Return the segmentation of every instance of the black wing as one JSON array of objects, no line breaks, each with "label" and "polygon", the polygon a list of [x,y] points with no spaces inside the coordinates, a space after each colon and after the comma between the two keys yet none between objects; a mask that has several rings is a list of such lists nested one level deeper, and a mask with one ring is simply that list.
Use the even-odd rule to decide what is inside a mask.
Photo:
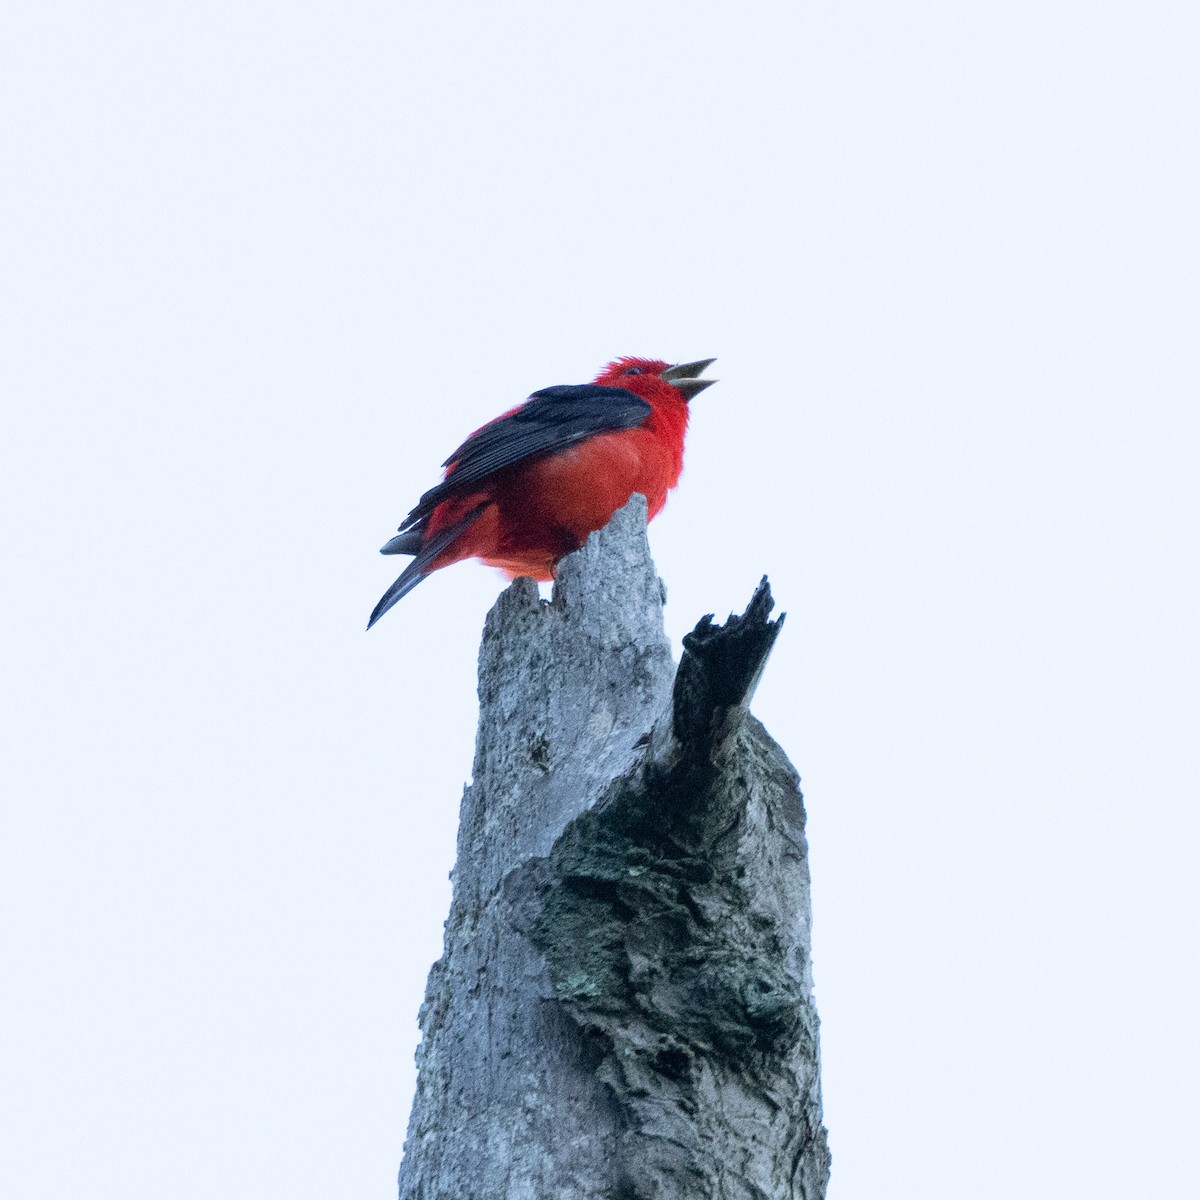
[{"label": "black wing", "polygon": [[[477,431],[442,464],[455,467],[447,479],[426,492],[399,528],[403,533],[424,521],[440,503],[452,497],[473,490],[480,482],[499,471],[527,459],[559,452],[596,434],[638,427],[652,411],[650,404],[626,389],[589,384],[552,386],[534,393],[522,407]],[[412,552],[396,548],[390,552]]]}]

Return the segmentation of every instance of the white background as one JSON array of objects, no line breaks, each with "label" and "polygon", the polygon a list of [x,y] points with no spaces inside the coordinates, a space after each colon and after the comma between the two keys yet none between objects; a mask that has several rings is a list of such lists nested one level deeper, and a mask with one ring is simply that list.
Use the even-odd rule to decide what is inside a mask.
[{"label": "white background", "polygon": [[305,1200],[392,1196],[412,1086],[416,1011],[442,934],[460,789],[471,768],[477,635],[501,581],[473,564],[435,575],[366,636],[364,620],[396,569],[375,553],[463,435],[541,385],[587,380],[615,354],[718,359],[719,384],[696,400],[684,481],[651,532],[675,642],[703,613],[741,610],[763,571],[790,616],[754,707],[803,773],[809,813],[832,1200],[1197,1196],[1197,539],[1200,370],[1200,9],[1192,2],[501,3],[8,2],[0,42],[3,464],[4,818],[0,1193],[15,1200]]}]

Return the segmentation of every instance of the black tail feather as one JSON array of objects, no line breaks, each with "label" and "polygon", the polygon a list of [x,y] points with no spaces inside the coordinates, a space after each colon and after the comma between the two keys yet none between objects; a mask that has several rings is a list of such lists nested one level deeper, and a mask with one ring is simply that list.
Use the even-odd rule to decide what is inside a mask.
[{"label": "black tail feather", "polygon": [[422,526],[401,532],[394,536],[381,548],[380,553],[384,555],[406,554],[415,555],[420,552],[421,544],[424,534],[424,528]]},{"label": "black tail feather", "polygon": [[[391,608],[422,581],[429,572],[432,562],[447,549],[474,523],[488,506],[491,501],[485,501],[452,525],[438,532],[417,553],[413,560],[385,593],[373,610],[367,626],[368,631]],[[392,553],[413,553],[407,550],[397,550]],[[383,553],[389,552],[385,545]],[[398,540],[394,538],[388,545]]]}]

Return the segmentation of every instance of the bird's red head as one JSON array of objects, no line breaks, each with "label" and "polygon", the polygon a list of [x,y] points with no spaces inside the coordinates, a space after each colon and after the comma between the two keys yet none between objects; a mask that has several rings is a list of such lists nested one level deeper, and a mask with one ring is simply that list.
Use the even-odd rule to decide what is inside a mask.
[{"label": "bird's red head", "polygon": [[714,359],[672,365],[660,360],[632,357],[621,357],[608,364],[593,382],[605,386],[622,387],[650,401],[688,401],[717,380],[698,378]]}]

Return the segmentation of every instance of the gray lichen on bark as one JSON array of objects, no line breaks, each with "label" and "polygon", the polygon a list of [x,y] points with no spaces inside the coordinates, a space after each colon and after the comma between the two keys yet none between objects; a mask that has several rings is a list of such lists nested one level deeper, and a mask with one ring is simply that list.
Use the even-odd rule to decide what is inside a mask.
[{"label": "gray lichen on bark", "polygon": [[744,616],[717,627],[706,617],[688,637],[677,673],[662,627],[663,592],[645,542],[645,501],[637,497],[561,566],[552,602],[541,602],[532,582],[518,579],[501,597],[487,619],[480,657],[480,720],[473,783],[464,791],[454,889],[443,958],[432,969],[421,1015],[420,1073],[400,1175],[401,1200],[667,1200],[767,1200],[823,1197],[830,1167],[821,1112],[817,1026],[810,969],[810,903],[803,806],[795,770],[746,706],[783,620],[769,621],[772,602],[764,579]]}]

